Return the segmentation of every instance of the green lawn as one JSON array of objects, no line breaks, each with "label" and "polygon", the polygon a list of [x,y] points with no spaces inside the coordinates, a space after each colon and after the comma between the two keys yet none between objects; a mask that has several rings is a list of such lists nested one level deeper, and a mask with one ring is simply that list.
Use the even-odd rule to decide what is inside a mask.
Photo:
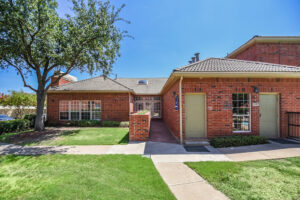
[{"label": "green lawn", "polygon": [[170,191],[159,175],[150,159],[135,155],[106,155],[102,156],[86,155],[54,155],[32,156],[0,156],[0,199],[101,199],[106,199],[110,200],[115,199],[175,199]]},{"label": "green lawn", "polygon": [[108,145],[123,144],[127,144],[129,140],[129,132],[128,128],[120,128],[114,127],[116,128],[84,128],[76,130],[68,131],[55,130],[48,129],[42,132],[35,132],[31,130],[13,133],[7,133],[0,136],[0,142],[12,143],[20,145],[44,145],[48,146],[59,145]]},{"label": "green lawn", "polygon": [[95,145],[106,145],[123,144],[127,144],[129,140],[129,133],[128,128],[89,128],[87,129],[83,129],[71,131],[66,131],[60,136],[56,138],[51,139],[42,141],[37,144],[41,145]]},{"label": "green lawn", "polygon": [[293,199],[299,199],[300,195],[300,157],[291,158],[276,160],[255,161],[243,162],[205,162],[185,163],[193,169],[210,183],[229,197],[234,200],[253,199],[267,200],[274,199],[282,199],[286,200]]}]

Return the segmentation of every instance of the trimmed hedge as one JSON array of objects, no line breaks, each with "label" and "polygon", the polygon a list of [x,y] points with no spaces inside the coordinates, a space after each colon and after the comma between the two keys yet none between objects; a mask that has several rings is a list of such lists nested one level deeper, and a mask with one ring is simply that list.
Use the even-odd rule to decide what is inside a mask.
[{"label": "trimmed hedge", "polygon": [[123,121],[124,122],[116,121],[101,121],[101,127],[129,127],[129,122]]},{"label": "trimmed hedge", "polygon": [[30,122],[30,127],[34,127],[35,123],[36,115],[34,114],[28,114],[24,116],[25,121],[26,120],[29,120]]},{"label": "trimmed hedge", "polygon": [[30,129],[30,121],[26,119],[15,119],[17,120],[4,121],[0,121],[0,134],[5,133],[14,132],[24,130]]},{"label": "trimmed hedge", "polygon": [[69,125],[71,126],[86,127],[95,127],[100,126],[100,121],[96,120],[81,120],[79,121],[70,121]]},{"label": "trimmed hedge", "polygon": [[225,137],[213,138],[214,139],[210,140],[210,144],[214,147],[219,148],[223,147],[242,146],[251,145],[264,144],[268,143],[268,142],[266,138],[261,136],[247,135],[237,135],[233,136],[229,136]]}]

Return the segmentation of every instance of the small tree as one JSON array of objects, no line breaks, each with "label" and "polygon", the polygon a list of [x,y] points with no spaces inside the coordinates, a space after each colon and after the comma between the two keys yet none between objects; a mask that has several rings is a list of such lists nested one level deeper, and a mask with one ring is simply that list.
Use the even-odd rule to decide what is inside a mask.
[{"label": "small tree", "polygon": [[4,106],[14,106],[16,110],[16,118],[23,118],[26,106],[36,106],[36,95],[34,94],[24,93],[23,91],[19,92],[15,91],[13,91],[12,90],[11,95],[7,96],[7,97],[0,100],[0,104]]},{"label": "small tree", "polygon": [[[125,21],[118,16],[121,9],[116,9],[111,5],[109,1],[103,2],[96,0],[73,0],[73,11],[72,15],[68,15],[64,18],[60,17],[56,11],[57,3],[55,0],[0,0],[0,68],[14,68],[21,77],[25,87],[31,88],[37,95],[37,103],[35,129],[39,131],[44,129],[44,124],[42,119],[45,99],[47,91],[51,86],[50,81],[54,71],[65,71],[56,79],[56,83],[65,75],[73,70],[86,71],[91,74],[101,71],[105,75],[109,74],[117,56],[119,56],[120,41],[126,33],[121,31],[116,27],[115,23],[119,21]],[[37,84],[31,85],[28,83],[27,78],[32,75],[37,77]]]}]

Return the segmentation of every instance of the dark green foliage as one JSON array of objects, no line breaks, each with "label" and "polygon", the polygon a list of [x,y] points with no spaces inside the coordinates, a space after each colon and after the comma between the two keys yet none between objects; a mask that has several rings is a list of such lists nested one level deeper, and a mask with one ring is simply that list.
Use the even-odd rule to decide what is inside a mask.
[{"label": "dark green foliage", "polygon": [[229,136],[225,137],[213,138],[210,142],[210,144],[214,147],[218,148],[225,147],[238,146],[253,145],[269,143],[268,142],[266,138],[261,136],[247,135],[236,135],[234,136]]},{"label": "dark green foliage", "polygon": [[19,119],[15,120],[5,121],[0,121],[0,134],[5,133],[18,131],[25,130],[30,128],[30,121],[25,119]]},{"label": "dark green foliage", "polygon": [[96,120],[81,120],[79,121],[70,121],[69,124],[71,126],[86,127],[95,127],[100,126],[100,121]]},{"label": "dark green foliage", "polygon": [[28,114],[24,116],[24,117],[25,120],[29,120],[30,122],[30,127],[34,127],[35,120],[36,116],[35,114]]},{"label": "dark green foliage", "polygon": [[118,121],[101,121],[101,126],[104,127],[119,127],[120,126],[120,122]]}]

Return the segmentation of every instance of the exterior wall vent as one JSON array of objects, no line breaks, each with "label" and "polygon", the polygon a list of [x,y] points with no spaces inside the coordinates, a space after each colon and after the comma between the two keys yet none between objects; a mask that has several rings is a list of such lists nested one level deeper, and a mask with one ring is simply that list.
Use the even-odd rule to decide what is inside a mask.
[{"label": "exterior wall vent", "polygon": [[147,85],[148,83],[148,81],[146,80],[139,80],[138,83],[138,85]]}]

